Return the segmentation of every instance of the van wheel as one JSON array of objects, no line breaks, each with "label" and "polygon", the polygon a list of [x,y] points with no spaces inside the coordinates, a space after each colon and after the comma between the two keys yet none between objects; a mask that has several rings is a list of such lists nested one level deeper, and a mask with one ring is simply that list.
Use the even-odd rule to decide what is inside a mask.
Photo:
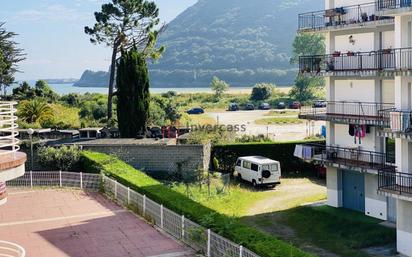
[{"label": "van wheel", "polygon": [[254,188],[255,187],[256,189],[257,185],[256,180],[252,180],[252,184]]}]

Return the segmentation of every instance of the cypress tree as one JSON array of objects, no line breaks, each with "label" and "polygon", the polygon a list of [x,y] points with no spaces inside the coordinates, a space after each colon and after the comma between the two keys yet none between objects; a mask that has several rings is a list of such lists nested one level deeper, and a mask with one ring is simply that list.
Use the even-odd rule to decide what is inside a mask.
[{"label": "cypress tree", "polygon": [[117,75],[116,79],[117,89],[117,111],[119,131],[122,138],[134,138],[145,133],[149,112],[149,97],[150,99],[149,88],[150,84],[146,60],[143,55],[138,51],[136,47],[133,47],[129,50],[123,50],[117,66]]}]

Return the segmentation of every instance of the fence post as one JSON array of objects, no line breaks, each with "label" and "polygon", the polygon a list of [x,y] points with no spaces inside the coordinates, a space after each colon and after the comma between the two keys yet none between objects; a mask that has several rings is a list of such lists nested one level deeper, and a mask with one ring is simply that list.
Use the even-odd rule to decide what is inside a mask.
[{"label": "fence post", "polygon": [[183,214],[181,217],[181,236],[183,240],[185,236],[185,218]]},{"label": "fence post", "polygon": [[80,172],[80,188],[83,189],[83,179],[82,172]]},{"label": "fence post", "polygon": [[146,195],[143,195],[143,216],[145,216],[146,210]]},{"label": "fence post", "polygon": [[30,173],[30,187],[33,188],[33,175],[31,170]]},{"label": "fence post", "polygon": [[243,255],[243,247],[241,244],[239,247],[239,257],[242,257]]},{"label": "fence post", "polygon": [[210,257],[211,255],[211,251],[210,253],[211,247],[211,232],[209,228],[207,231],[207,256]]},{"label": "fence post", "polygon": [[160,211],[161,225],[160,223],[162,230],[164,227],[164,213],[163,204],[161,204],[160,207]]},{"label": "fence post", "polygon": [[62,172],[60,169],[59,174],[59,186],[62,187]]},{"label": "fence post", "polygon": [[115,199],[117,199],[117,185],[118,183],[115,179],[115,186],[114,191]]},{"label": "fence post", "polygon": [[127,187],[127,202],[129,206],[130,204],[130,189],[131,188]]}]

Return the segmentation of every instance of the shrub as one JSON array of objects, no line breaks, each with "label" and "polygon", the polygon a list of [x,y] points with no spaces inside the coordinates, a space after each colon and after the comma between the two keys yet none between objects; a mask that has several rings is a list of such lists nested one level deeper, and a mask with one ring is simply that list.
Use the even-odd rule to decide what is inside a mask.
[{"label": "shrub", "polygon": [[270,98],[271,97],[275,87],[273,84],[260,83],[262,84],[257,84],[253,87],[251,95],[251,100],[257,101],[266,100]]},{"label": "shrub", "polygon": [[263,257],[306,256],[313,256],[306,253],[292,245],[260,231],[241,222],[239,219],[227,216],[210,209],[171,189],[152,178],[114,157],[99,153],[89,152],[83,152],[84,166],[95,172],[101,172],[136,191],[146,195],[153,200],[178,213],[183,214],[188,218],[196,222],[206,225],[212,230],[229,239],[248,248]]},{"label": "shrub", "polygon": [[80,170],[79,169],[81,153],[80,149],[76,146],[63,146],[59,148],[49,147],[43,147],[38,150],[38,156],[40,164],[50,170],[74,171]]}]

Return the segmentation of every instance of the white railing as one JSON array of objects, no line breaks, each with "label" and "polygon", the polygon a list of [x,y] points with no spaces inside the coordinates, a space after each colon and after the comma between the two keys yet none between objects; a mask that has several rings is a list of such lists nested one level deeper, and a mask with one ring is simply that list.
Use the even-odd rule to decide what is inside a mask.
[{"label": "white railing", "polygon": [[78,173],[57,171],[37,172],[32,172],[28,172],[23,176],[7,182],[7,186],[22,187],[68,187],[92,190],[98,190],[103,188],[106,194],[125,207],[131,208],[148,221],[153,223],[157,227],[183,242],[198,251],[209,257],[220,257],[224,256],[243,257],[260,257],[246,248],[229,240],[198,224],[188,219],[184,215],[180,215],[170,210],[162,205],[106,176],[98,174]]},{"label": "white railing", "polygon": [[180,215],[157,203],[146,196],[139,193],[104,175],[102,180],[105,193],[113,197],[119,203],[124,206],[128,206],[136,211],[147,220],[151,222],[156,226],[174,237],[181,240],[185,243],[209,257],[220,257],[224,256],[237,257],[260,257],[246,248],[229,240],[198,224],[188,219],[184,215]]},{"label": "white railing", "polygon": [[25,257],[26,255],[24,248],[14,243],[9,242],[0,240],[0,256],[9,257]]},{"label": "white railing", "polygon": [[0,155],[6,155],[11,153],[13,154],[19,150],[19,140],[16,138],[18,134],[17,127],[18,129],[17,120],[17,116],[14,116],[17,110],[14,106],[18,103],[14,102],[0,102]]}]

